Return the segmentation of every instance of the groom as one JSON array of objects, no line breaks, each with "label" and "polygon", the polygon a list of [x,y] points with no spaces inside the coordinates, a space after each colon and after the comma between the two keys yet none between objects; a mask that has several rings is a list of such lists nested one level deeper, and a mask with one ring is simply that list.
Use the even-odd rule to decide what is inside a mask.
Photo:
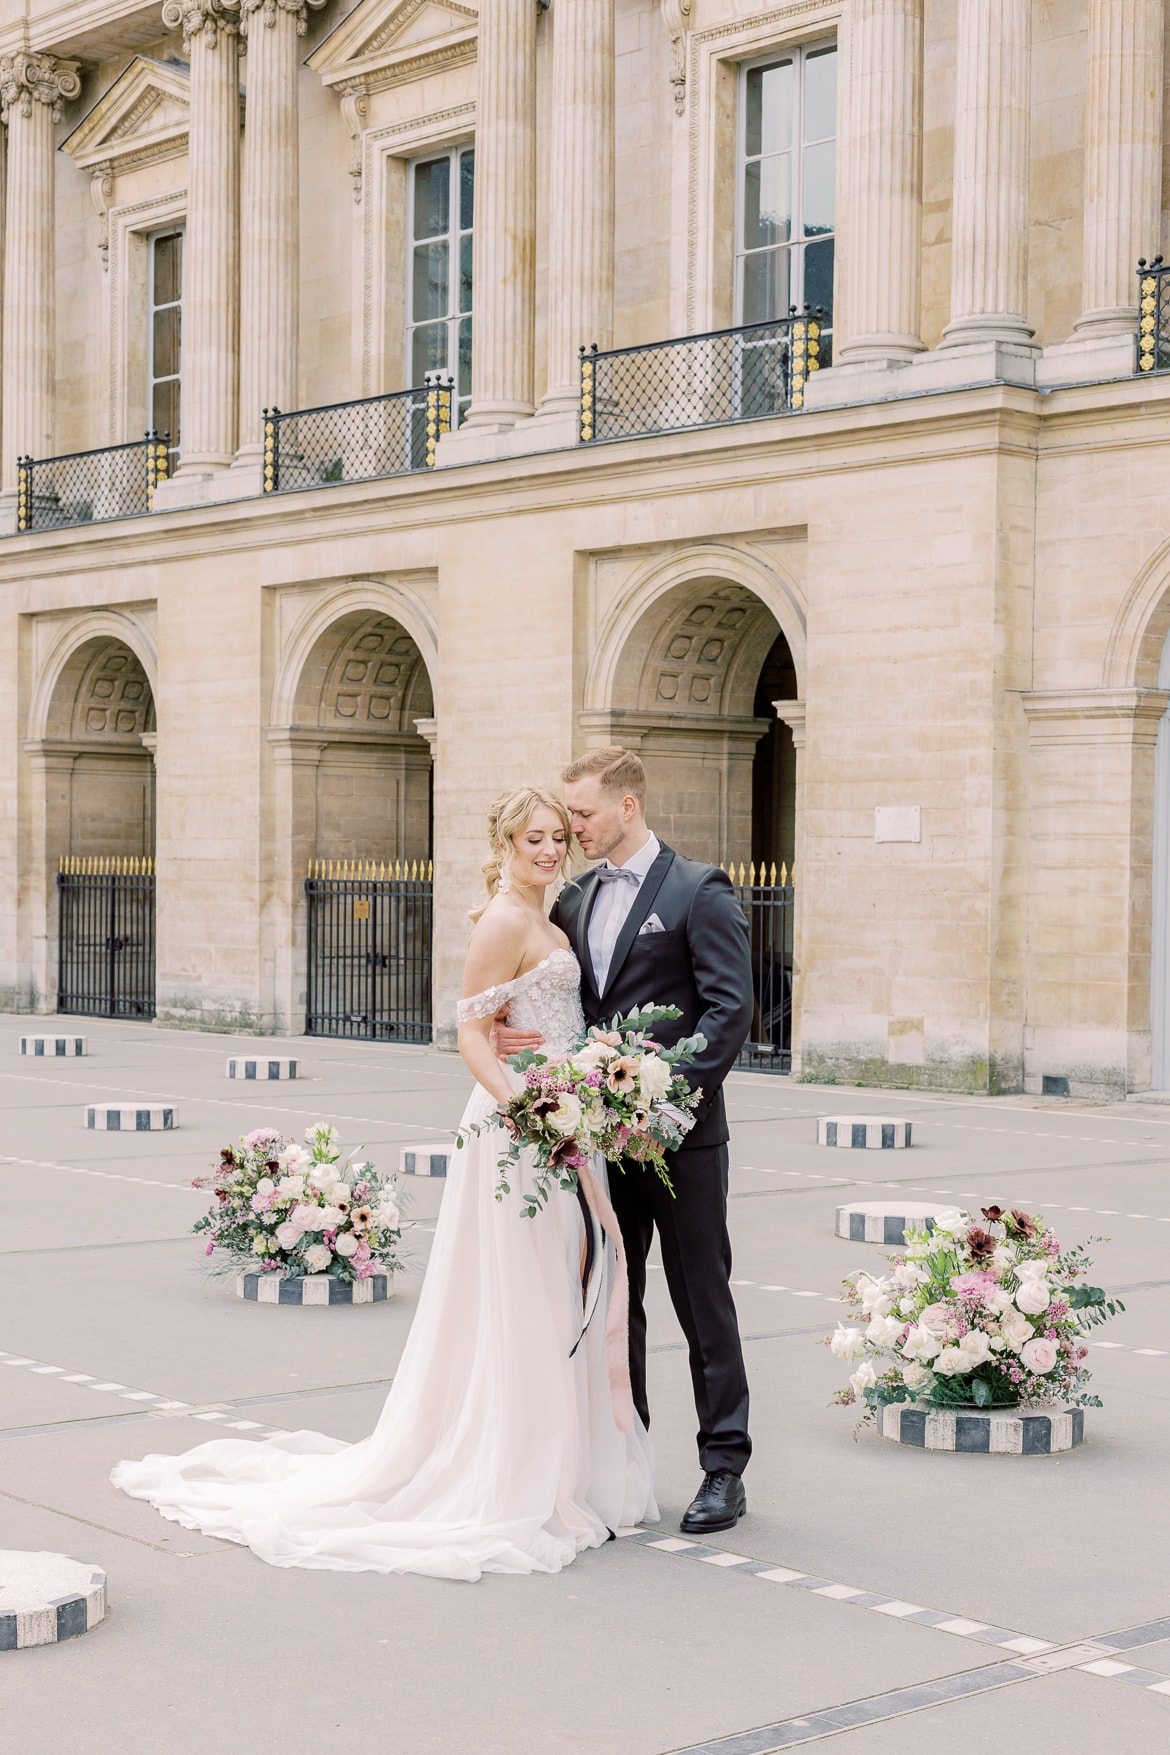
[{"label": "groom", "polygon": [[[603,861],[564,888],[550,917],[569,937],[582,968],[582,1003],[588,1024],[601,1024],[644,1003],[679,1007],[681,1018],[656,1026],[653,1034],[667,1046],[696,1031],[706,1037],[706,1049],[681,1071],[704,1094],[682,1148],[667,1157],[674,1197],[655,1174],[629,1162],[611,1176],[611,1195],[626,1247],[630,1281],[630,1364],[634,1403],[647,1427],[645,1282],[647,1255],[657,1226],[668,1291],[687,1340],[697,1413],[702,1486],[682,1519],[683,1532],[702,1533],[732,1528],[747,1508],[742,1476],[752,1450],[747,1428],[748,1388],[729,1277],[731,1254],[726,1222],[730,1138],[721,1086],[748,1034],[753,1016],[753,983],[746,923],[727,876],[715,867],[685,858],[660,843],[645,821],[646,777],[640,757],[619,747],[590,752],[571,764],[562,775],[574,834],[586,859]],[[503,1056],[540,1043],[539,1035],[496,1026],[497,1051]]]}]

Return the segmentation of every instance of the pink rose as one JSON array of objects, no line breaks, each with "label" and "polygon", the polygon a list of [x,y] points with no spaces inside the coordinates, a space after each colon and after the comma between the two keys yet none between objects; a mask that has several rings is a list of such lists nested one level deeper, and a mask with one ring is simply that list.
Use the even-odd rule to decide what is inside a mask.
[{"label": "pink rose", "polygon": [[1040,1376],[1051,1371],[1057,1362],[1058,1349],[1052,1340],[1042,1337],[1037,1337],[1025,1344],[1020,1351],[1020,1359],[1029,1370]]}]

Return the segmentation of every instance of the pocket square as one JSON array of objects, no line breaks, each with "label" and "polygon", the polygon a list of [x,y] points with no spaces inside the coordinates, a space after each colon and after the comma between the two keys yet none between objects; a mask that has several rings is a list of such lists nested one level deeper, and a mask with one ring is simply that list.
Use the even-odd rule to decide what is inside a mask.
[{"label": "pocket square", "polygon": [[640,927],[638,937],[648,933],[662,932],[666,930],[657,914],[652,913]]}]

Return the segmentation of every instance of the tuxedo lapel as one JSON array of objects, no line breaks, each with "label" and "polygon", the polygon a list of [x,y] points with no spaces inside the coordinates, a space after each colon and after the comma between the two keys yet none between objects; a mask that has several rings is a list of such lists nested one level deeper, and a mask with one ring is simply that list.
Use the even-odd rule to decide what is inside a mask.
[{"label": "tuxedo lapel", "polygon": [[588,923],[601,884],[593,872],[589,870],[573,882],[579,894],[571,926],[570,936],[577,959],[582,971],[582,979],[590,991],[596,993],[596,983],[588,943]]},{"label": "tuxedo lapel", "polygon": [[668,869],[675,859],[674,851],[663,845],[640,886],[632,907],[623,924],[614,948],[605,983],[605,992],[609,991],[624,964],[636,937],[648,917]]}]

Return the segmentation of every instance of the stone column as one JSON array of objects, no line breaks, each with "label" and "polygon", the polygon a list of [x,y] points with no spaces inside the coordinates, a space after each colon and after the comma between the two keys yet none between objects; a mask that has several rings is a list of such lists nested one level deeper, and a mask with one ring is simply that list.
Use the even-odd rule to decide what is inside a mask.
[{"label": "stone column", "polygon": [[541,412],[575,414],[579,393],[579,347],[596,343],[602,350],[612,346],[614,253],[614,0],[574,0],[553,10],[552,101],[549,150],[548,380]]},{"label": "stone column", "polygon": [[7,129],[6,227],[4,271],[3,404],[3,486],[7,491],[16,487],[18,455],[42,457],[53,455],[55,402],[54,122],[60,119],[62,100],[75,98],[81,90],[75,62],[23,51],[0,57],[0,117]]},{"label": "stone column", "polygon": [[298,399],[299,165],[298,112],[299,38],[306,34],[307,6],[321,6],[325,0],[241,0],[241,29],[247,42],[247,100],[241,207],[241,295],[240,450],[254,466],[258,462],[262,439],[262,410],[267,407],[295,410]]},{"label": "stone column", "polygon": [[801,1023],[803,996],[804,942],[804,914],[799,886],[807,879],[805,824],[806,792],[806,734],[807,702],[800,700],[780,700],[772,703],[777,718],[791,729],[795,754],[795,809],[793,865],[790,880],[794,889],[792,1018],[791,1025],[791,1071],[795,1076],[801,1069]]},{"label": "stone column", "polygon": [[1075,336],[1093,338],[1134,332],[1137,315],[1137,261],[1155,255],[1160,247],[1162,152],[1162,75],[1165,20],[1163,0],[1089,0],[1082,312],[1075,326]]},{"label": "stone column", "polygon": [[165,0],[162,17],[168,27],[182,26],[185,52],[190,64],[190,103],[183,299],[183,394],[180,475],[204,474],[227,465],[235,453],[237,438],[240,117],[237,0]]},{"label": "stone column", "polygon": [[922,80],[923,0],[854,0],[846,15],[845,92],[840,144],[844,202],[837,308],[834,313],[835,359],[841,363],[904,364],[924,347],[919,337],[922,200]]},{"label": "stone column", "polygon": [[1033,332],[1026,318],[1029,143],[1030,33],[1031,0],[959,0],[955,115],[951,319],[944,332],[944,345],[1004,342],[1028,345]]},{"label": "stone column", "polygon": [[[475,152],[475,300],[472,403],[465,425],[507,427],[533,413],[536,111],[535,66],[537,8],[534,0],[491,0],[480,12],[478,47],[478,90]],[[568,12],[592,0],[574,0]]]}]

